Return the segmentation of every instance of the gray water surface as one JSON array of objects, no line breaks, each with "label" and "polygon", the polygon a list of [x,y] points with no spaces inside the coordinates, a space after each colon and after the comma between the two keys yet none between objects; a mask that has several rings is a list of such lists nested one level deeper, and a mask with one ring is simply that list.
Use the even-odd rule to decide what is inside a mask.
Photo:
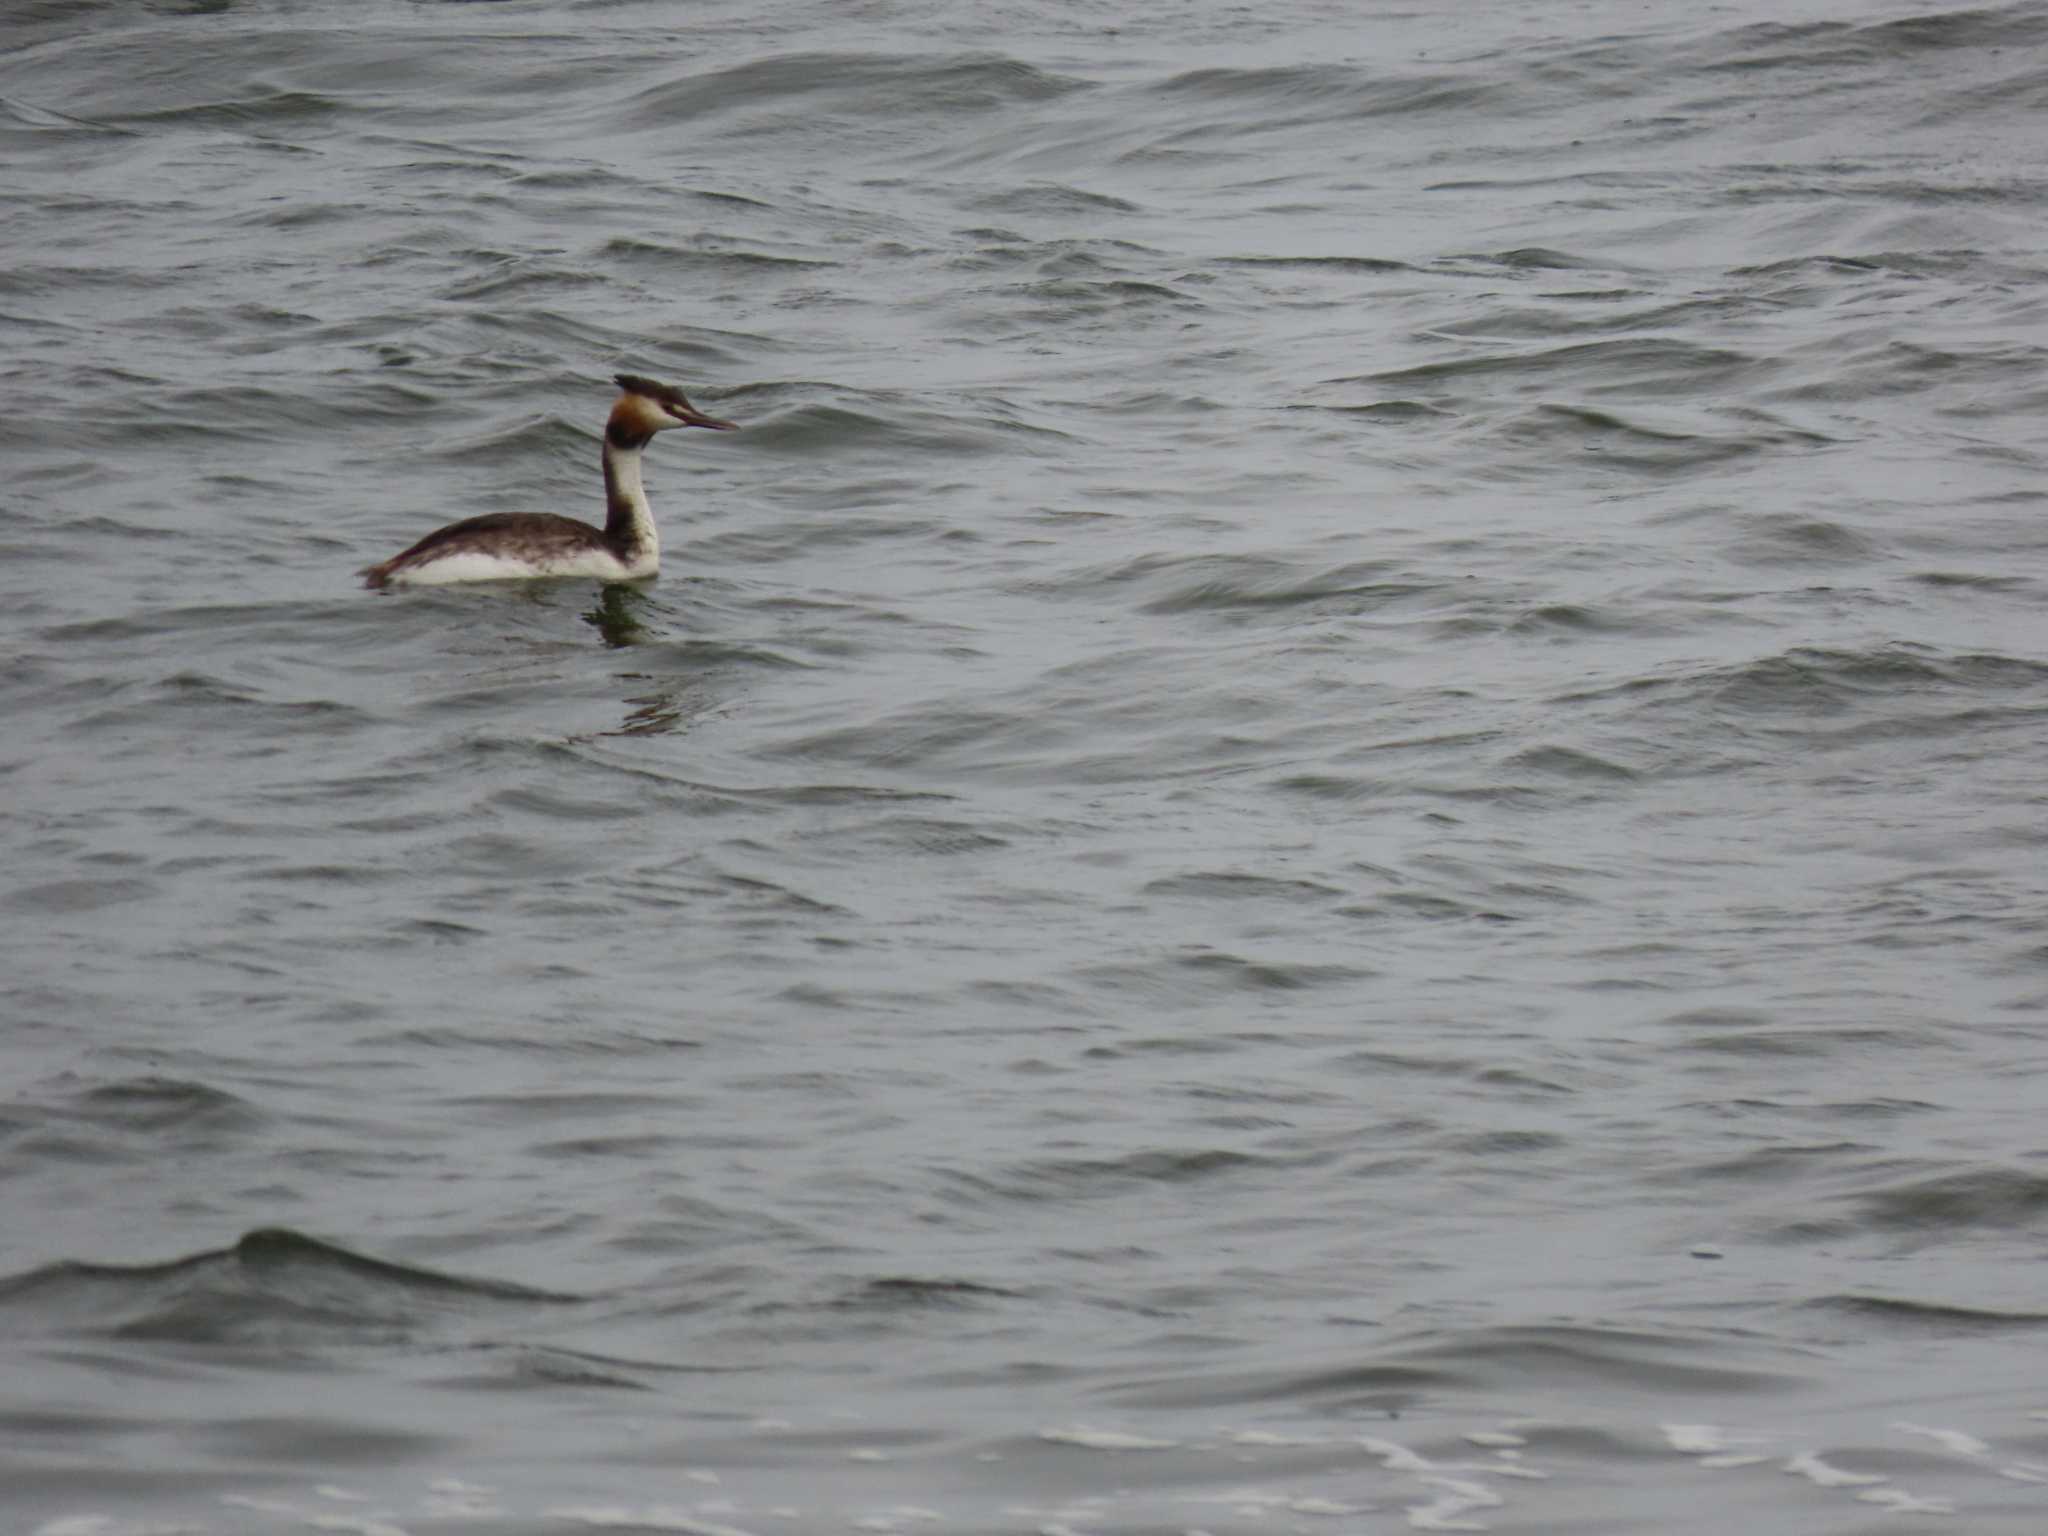
[{"label": "gray water surface", "polygon": [[[2011,1533],[2048,1529],[2048,926],[2048,459],[2048,5],[1336,5],[363,3],[17,5],[0,36],[0,626],[0,1002],[0,1526],[39,1535],[777,1533]],[[672,379],[744,432],[663,436],[647,468],[667,547],[661,580],[367,594],[353,573],[451,518],[504,509],[598,514],[597,435],[615,370]]]}]

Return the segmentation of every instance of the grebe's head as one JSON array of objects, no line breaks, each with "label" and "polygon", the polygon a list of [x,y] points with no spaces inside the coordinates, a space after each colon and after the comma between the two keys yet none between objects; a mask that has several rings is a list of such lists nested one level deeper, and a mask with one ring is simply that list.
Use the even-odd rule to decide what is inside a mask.
[{"label": "grebe's head", "polygon": [[653,433],[677,427],[692,426],[718,430],[736,430],[738,424],[709,416],[695,408],[679,389],[643,377],[621,374],[614,377],[622,393],[611,413],[607,432],[623,446],[635,439],[642,445]]}]

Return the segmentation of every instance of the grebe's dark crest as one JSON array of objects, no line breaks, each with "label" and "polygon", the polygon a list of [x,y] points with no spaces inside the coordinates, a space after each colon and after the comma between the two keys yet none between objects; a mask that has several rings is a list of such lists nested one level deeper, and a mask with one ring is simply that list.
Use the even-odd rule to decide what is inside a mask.
[{"label": "grebe's dark crest", "polygon": [[486,514],[440,528],[391,559],[363,570],[365,585],[371,588],[558,576],[579,576],[631,581],[655,575],[659,565],[659,538],[640,475],[642,452],[658,431],[687,426],[733,431],[737,424],[701,413],[678,388],[624,373],[614,379],[621,391],[607,422],[602,458],[608,513],[603,529],[573,519],[545,513]]}]

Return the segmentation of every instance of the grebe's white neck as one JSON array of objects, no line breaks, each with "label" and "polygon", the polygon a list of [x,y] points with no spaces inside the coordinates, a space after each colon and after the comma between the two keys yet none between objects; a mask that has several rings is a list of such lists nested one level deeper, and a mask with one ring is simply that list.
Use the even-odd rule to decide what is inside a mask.
[{"label": "grebe's white neck", "polygon": [[608,435],[603,448],[602,460],[608,510],[605,531],[607,541],[629,562],[653,564],[659,558],[659,538],[651,507],[643,486],[641,468],[643,451],[641,446],[621,446]]}]

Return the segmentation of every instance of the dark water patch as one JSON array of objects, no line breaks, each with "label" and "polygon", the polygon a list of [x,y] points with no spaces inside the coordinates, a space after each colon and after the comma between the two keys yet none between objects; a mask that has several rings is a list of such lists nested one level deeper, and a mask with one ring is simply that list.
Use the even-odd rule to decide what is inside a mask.
[{"label": "dark water patch", "polygon": [[[1661,478],[1688,475],[1705,468],[1731,465],[1759,454],[1770,445],[1770,438],[1760,433],[1713,434],[1680,431],[1648,425],[1611,412],[1581,406],[1543,404],[1507,417],[1488,429],[1498,443],[1544,473],[1584,473],[1587,464]],[[1582,456],[1576,464],[1570,456]]]},{"label": "dark water patch", "polygon": [[1409,263],[1389,258],[1339,254],[1333,255],[1244,255],[1215,258],[1216,265],[1257,269],[1268,268],[1326,273],[1374,275],[1411,272],[1417,270]]},{"label": "dark water patch", "polygon": [[1752,352],[1678,340],[1685,332],[1741,319],[1752,306],[1739,297],[1710,296],[1674,301],[1652,291],[1606,291],[1595,295],[1550,294],[1431,326],[1431,335],[1467,338],[1477,342],[1599,336],[1625,331],[1636,348],[1598,356],[1600,363],[1640,364],[1665,368],[1677,381],[1693,363],[1729,384],[1772,366],[1771,360]]},{"label": "dark water patch", "polygon": [[352,105],[339,97],[308,91],[275,90],[243,97],[168,106],[156,110],[107,112],[105,119],[116,126],[168,129],[192,128],[263,129],[298,127],[326,123],[345,115]]},{"label": "dark water patch", "polygon": [[232,739],[243,753],[256,750],[252,741],[238,733],[240,728],[254,728],[265,734],[352,735],[366,717],[358,710],[333,700],[279,700],[221,678],[191,672],[161,679],[117,706],[78,716],[64,724],[66,733],[86,738],[114,735],[154,722],[211,720],[238,728]]},{"label": "dark water patch", "polygon": [[1454,411],[1412,400],[1388,400],[1359,405],[1337,405],[1291,406],[1287,408],[1326,412],[1372,423],[1390,425],[1448,424],[1459,419]]},{"label": "dark water patch", "polygon": [[1633,783],[1644,776],[1640,770],[1581,749],[1557,745],[1541,745],[1526,749],[1509,758],[1504,766],[1520,772],[1531,772],[1572,780],[1612,784]]},{"label": "dark water patch", "polygon": [[1142,889],[1147,895],[1226,900],[1280,900],[1294,902],[1316,902],[1346,894],[1341,889],[1309,880],[1282,878],[1228,870],[1195,872],[1158,878],[1148,882]]},{"label": "dark water patch", "polygon": [[1849,651],[1800,647],[1729,669],[1710,681],[1713,703],[1741,715],[1841,714],[1868,700],[1889,702],[1901,695],[1922,695],[1960,688],[1972,691],[1989,686],[2037,688],[2048,682],[2048,665],[2007,657],[1985,656],[1946,657],[1925,648],[1896,645]]},{"label": "dark water patch", "polygon": [[1053,720],[1036,721],[1006,711],[976,710],[962,706],[936,705],[887,720],[808,733],[777,743],[772,749],[773,757],[851,761],[875,768],[899,768],[958,760],[969,753],[985,762],[1056,747],[1071,733]]},{"label": "dark water patch", "polygon": [[[1763,399],[1826,404],[1858,403],[1967,386],[1987,388],[2015,385],[2030,389],[2039,378],[2048,349],[2024,344],[2000,343],[1968,350],[1943,348],[1916,342],[1890,341],[1846,352],[1831,350],[1823,377],[1765,392]],[[1982,414],[1979,402],[1966,409]]]},{"label": "dark water patch", "polygon": [[1755,1148],[1733,1157],[1706,1164],[1689,1164],[1672,1172],[1663,1182],[1683,1188],[1698,1179],[1783,1187],[1807,1177],[1861,1164],[1881,1150],[1868,1143],[1842,1141],[1819,1144],[1786,1144]]},{"label": "dark water patch", "polygon": [[264,442],[277,437],[317,437],[331,431],[338,414],[349,421],[417,424],[422,413],[440,402],[430,389],[386,375],[328,378],[318,392],[304,393],[254,385],[228,385],[168,391],[144,401],[125,401],[106,412],[106,424],[126,435],[158,441],[217,438]]},{"label": "dark water patch", "polygon": [[0,1167],[16,1176],[67,1165],[94,1166],[142,1165],[163,1156],[202,1157],[257,1138],[272,1124],[268,1116],[241,1097],[199,1082],[153,1077],[103,1084],[69,1095],[44,1092],[20,1097],[14,1110],[0,1117]]},{"label": "dark water patch", "polygon": [[1948,1303],[1922,1301],[1898,1297],[1856,1294],[1820,1296],[1801,1303],[1801,1310],[1874,1326],[1887,1333],[1907,1333],[1944,1337],[2003,1336],[2009,1333],[2029,1333],[2048,1328],[2048,1312],[1971,1308]]},{"label": "dark water patch", "polygon": [[285,1229],[266,1229],[248,1233],[235,1246],[158,1264],[129,1266],[62,1261],[0,1280],[0,1315],[11,1319],[10,1331],[90,1335],[183,1344],[246,1347],[289,1352],[323,1345],[397,1343],[445,1328],[570,1303],[577,1298],[483,1278],[463,1277],[376,1259]]},{"label": "dark water patch", "polygon": [[[480,1033],[451,1026],[413,1026],[364,1036],[367,1044],[391,1048],[413,1048],[433,1053],[504,1052],[576,1058],[655,1057],[702,1048],[703,1042],[695,1037],[650,1031],[626,1023],[601,1028],[572,1011],[568,1017],[538,1019],[539,1028],[511,1034],[501,1027]],[[384,1016],[380,1009],[373,1017],[380,1022]]]},{"label": "dark water patch", "polygon": [[74,116],[53,108],[0,94],[0,111],[10,120],[9,131],[24,129],[34,132],[126,137],[139,137],[140,131],[111,123]]},{"label": "dark water patch", "polygon": [[1568,637],[1663,633],[1666,627],[1646,620],[1634,606],[1620,604],[1596,605],[1554,602],[1517,615],[1506,627],[1508,632],[1532,637],[1551,636]]},{"label": "dark water patch", "polygon": [[1169,102],[1199,102],[1212,111],[1228,107],[1246,118],[1213,118],[1206,131],[1213,134],[1240,127],[1243,121],[1255,119],[1261,132],[1322,122],[1395,116],[1411,119],[1435,115],[1458,116],[1511,110],[1512,87],[1502,80],[1440,73],[1402,74],[1345,63],[1247,67],[1208,67],[1179,73],[1146,88],[1146,95]]},{"label": "dark water patch", "polygon": [[778,276],[789,272],[833,267],[839,263],[824,259],[718,246],[706,243],[711,237],[700,236],[698,245],[681,246],[637,238],[614,236],[596,250],[594,260],[686,277],[717,276]]},{"label": "dark water patch", "polygon": [[770,672],[807,672],[819,670],[822,663],[758,645],[712,639],[646,640],[639,640],[634,655],[637,671],[623,676],[657,686],[710,673],[758,669]]},{"label": "dark water patch", "polygon": [[629,125],[652,128],[722,117],[763,119],[774,113],[799,109],[825,127],[834,113],[852,118],[937,116],[945,119],[997,111],[1014,105],[1053,100],[1088,88],[1085,81],[1052,73],[1007,56],[991,54],[920,55],[800,52],[778,54],[692,76],[637,93],[623,115]]},{"label": "dark water patch", "polygon": [[2048,1177],[2011,1168],[1982,1167],[1899,1183],[1856,1198],[1859,1223],[1870,1229],[1931,1236],[1982,1229],[1998,1232],[2026,1230],[2048,1209]]},{"label": "dark water patch", "polygon": [[481,435],[436,439],[429,451],[434,458],[451,463],[472,463],[484,466],[501,466],[515,461],[524,454],[542,455],[565,465],[573,462],[590,474],[593,490],[598,482],[594,471],[599,451],[596,424],[584,425],[553,414],[488,428]]},{"label": "dark water patch", "polygon": [[167,1132],[188,1133],[243,1133],[259,1129],[268,1117],[244,1098],[204,1083],[168,1078],[147,1077],[97,1085],[78,1094],[70,1101],[69,1112],[83,1121],[93,1121],[128,1132],[151,1135]]},{"label": "dark water patch", "polygon": [[982,1175],[951,1169],[941,1176],[955,1201],[971,1205],[1089,1201],[1113,1198],[1163,1186],[1207,1185],[1291,1165],[1291,1161],[1218,1148],[1152,1149],[1112,1158],[1045,1158]]},{"label": "dark water patch", "polygon": [[1762,1028],[1701,1030],[1683,1042],[1683,1048],[1694,1052],[1767,1061],[1777,1059],[1829,1060],[1846,1050],[1865,1052],[1888,1050],[1912,1052],[1941,1048],[1939,1043],[1914,1030],[1871,1025],[1817,1025],[1792,1027],[1780,1024]]},{"label": "dark water patch", "polygon": [[1747,526],[1745,536],[1727,547],[1727,557],[1738,564],[1772,567],[1788,564],[1862,564],[1881,557],[1883,548],[1876,540],[1834,520],[1786,514],[1762,514],[1743,519]]},{"label": "dark water patch", "polygon": [[2032,5],[1971,7],[1944,12],[1936,10],[1861,26],[1854,31],[1858,41],[1904,58],[1955,48],[2005,48],[2048,42],[2048,17]]},{"label": "dark water patch", "polygon": [[894,1313],[936,1310],[945,1311],[971,1309],[1022,1295],[1016,1290],[958,1278],[930,1278],[907,1276],[885,1276],[862,1281],[857,1288],[838,1296],[827,1304],[837,1309],[855,1312]]},{"label": "dark water patch", "polygon": [[1777,1353],[1753,1347],[1740,1350],[1728,1337],[1567,1326],[1512,1326],[1474,1330],[1447,1339],[1426,1337],[1386,1351],[1396,1358],[1460,1371],[1499,1388],[1516,1382],[1550,1391],[1563,1382],[1598,1383],[1606,1390],[1652,1394],[1737,1395],[1794,1390],[1800,1377],[1781,1368],[1738,1363],[1742,1354]]},{"label": "dark water patch", "polygon": [[1305,570],[1291,558],[1268,554],[1192,555],[1150,553],[1075,577],[1075,586],[1113,589],[1135,584],[1142,592],[1158,591],[1138,604],[1140,611],[1156,614],[1257,612],[1301,609],[1310,614],[1371,612],[1429,594],[1429,586],[1402,577],[1393,561],[1360,561],[1317,571]]},{"label": "dark water patch", "polygon": [[[1022,451],[1038,455],[1062,454],[1071,437],[1059,429],[1014,419],[967,401],[945,408],[888,394],[839,392],[838,402],[806,398],[803,386],[772,386],[773,394],[796,401],[775,414],[747,422],[748,450],[824,462],[856,453],[868,458],[893,454],[926,457],[982,456]],[[770,394],[771,387],[756,385],[716,403],[738,412],[749,393]]]},{"label": "dark water patch", "polygon": [[1053,278],[1018,285],[1015,296],[1056,312],[1061,321],[1105,318],[1132,319],[1136,313],[1157,309],[1192,311],[1205,307],[1202,298],[1166,284],[1125,277],[1093,279]]},{"label": "dark water patch", "polygon": [[1661,338],[1629,337],[1570,343],[1564,346],[1461,358],[1350,378],[1332,379],[1328,383],[1367,383],[1394,388],[1475,380],[1528,380],[1547,389],[1579,387],[1599,392],[1645,393],[1655,395],[1722,394],[1736,380],[1757,371],[1757,361],[1746,353]]},{"label": "dark water patch", "polygon": [[1331,1070],[1371,1078],[1392,1075],[1418,1075],[1428,1077],[1449,1077],[1477,1081],[1488,1071],[1486,1064],[1462,1055],[1440,1054],[1421,1055],[1381,1048],[1351,1051],[1330,1060],[1326,1065]]},{"label": "dark water patch", "polygon": [[1014,845],[1019,831],[1009,824],[992,825],[954,818],[887,815],[873,819],[860,828],[824,834],[821,844],[862,850],[871,855],[891,853],[913,856],[955,857],[988,855]]},{"label": "dark water patch", "polygon": [[1347,1366],[1160,1377],[1113,1384],[1101,1392],[1105,1400],[1124,1407],[1169,1410],[1204,1409],[1212,1410],[1267,1404],[1312,1407],[1317,1413],[1354,1420],[1380,1418],[1465,1384],[1457,1370],[1402,1363],[1361,1363]]},{"label": "dark water patch", "polygon": [[1375,972],[1361,965],[1258,959],[1214,948],[1200,947],[1171,952],[1148,961],[1132,961],[1086,967],[1077,978],[1109,994],[1129,994],[1212,1002],[1221,991],[1274,1001],[1295,994],[1344,985],[1370,977]]},{"label": "dark water patch", "polygon": [[1583,271],[1613,272],[1627,270],[1616,262],[1583,256],[1560,250],[1531,246],[1491,253],[1467,253],[1445,258],[1450,261],[1485,267],[1496,267],[1515,272]]},{"label": "dark water patch", "polygon": [[607,280],[603,274],[583,265],[570,265],[549,257],[520,257],[493,263],[486,272],[452,281],[439,290],[439,298],[450,301],[541,301],[554,295],[602,286]]},{"label": "dark water patch", "polygon": [[1142,211],[1139,204],[1108,194],[1056,183],[1035,183],[1019,187],[988,191],[972,198],[969,205],[979,211],[1022,217],[1066,217],[1106,214],[1136,214]]},{"label": "dark water patch", "polygon": [[149,899],[162,894],[164,888],[160,883],[144,878],[70,879],[40,883],[8,891],[4,898],[6,907],[18,912],[51,917],[89,913]]},{"label": "dark water patch", "polygon": [[651,1363],[617,1358],[557,1346],[530,1344],[481,1343],[469,1346],[451,1362],[459,1367],[453,1374],[440,1377],[434,1383],[438,1388],[487,1392],[582,1390],[648,1392],[661,1390],[663,1376],[721,1374],[727,1367]]},{"label": "dark water patch", "polygon": [[1360,1352],[1356,1364],[1298,1371],[1170,1377],[1115,1387],[1106,1394],[1111,1401],[1133,1407],[1217,1409],[1237,1405],[1286,1403],[1325,1416],[1351,1421],[1406,1412],[1426,1401],[1485,1392],[1552,1391],[1569,1382],[1611,1393],[1734,1397],[1794,1389],[1798,1379],[1789,1373],[1739,1362],[1742,1354],[1724,1338],[1569,1326],[1514,1326],[1412,1334]]}]

